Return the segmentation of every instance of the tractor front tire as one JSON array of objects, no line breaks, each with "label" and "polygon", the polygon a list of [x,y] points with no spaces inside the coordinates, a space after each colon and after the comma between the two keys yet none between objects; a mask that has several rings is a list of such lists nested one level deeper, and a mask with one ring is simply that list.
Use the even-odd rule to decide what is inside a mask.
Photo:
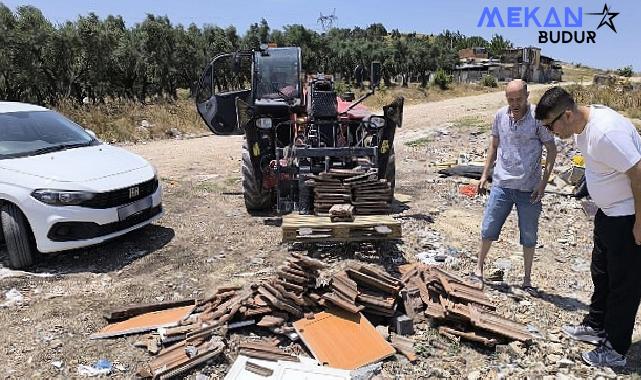
[{"label": "tractor front tire", "polygon": [[33,243],[31,230],[25,216],[18,207],[10,203],[4,203],[0,208],[0,217],[2,225],[2,229],[8,252],[9,266],[14,269],[24,268],[30,266],[34,263],[35,249],[35,244]]},{"label": "tractor front tire", "polygon": [[263,189],[261,184],[257,177],[252,164],[249,149],[245,142],[242,148],[242,161],[241,170],[243,194],[247,211],[250,212],[265,211],[271,209],[272,205],[272,196],[271,192]]}]

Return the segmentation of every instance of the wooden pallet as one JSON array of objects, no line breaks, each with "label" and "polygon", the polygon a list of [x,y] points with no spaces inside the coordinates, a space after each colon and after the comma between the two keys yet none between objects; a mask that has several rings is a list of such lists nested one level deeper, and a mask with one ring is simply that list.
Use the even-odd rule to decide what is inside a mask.
[{"label": "wooden pallet", "polygon": [[388,215],[358,215],[353,222],[331,222],[330,216],[320,216],[291,214],[283,217],[282,222],[282,242],[343,242],[398,239],[402,238],[401,223]]}]

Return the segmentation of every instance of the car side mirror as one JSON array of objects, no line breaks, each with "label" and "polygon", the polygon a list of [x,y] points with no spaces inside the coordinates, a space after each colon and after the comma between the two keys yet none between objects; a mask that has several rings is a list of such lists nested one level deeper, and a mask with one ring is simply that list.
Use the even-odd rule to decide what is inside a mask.
[{"label": "car side mirror", "polygon": [[372,61],[374,62],[371,62],[371,68],[370,72],[371,76],[370,83],[372,89],[375,89],[379,85],[381,78],[381,70],[382,72],[381,62],[376,61]]}]

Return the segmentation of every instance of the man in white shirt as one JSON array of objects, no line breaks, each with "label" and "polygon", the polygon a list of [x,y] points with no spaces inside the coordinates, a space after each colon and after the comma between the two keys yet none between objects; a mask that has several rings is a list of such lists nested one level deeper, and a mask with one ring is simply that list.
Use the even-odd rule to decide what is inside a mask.
[{"label": "man in white shirt", "polygon": [[581,324],[564,326],[563,331],[574,339],[600,344],[597,348],[583,354],[583,359],[589,364],[596,366],[626,366],[625,356],[630,346],[635,319],[641,297],[641,137],[630,121],[610,108],[601,105],[577,106],[570,94],[559,86],[547,90],[536,107],[535,116],[553,133],[563,139],[573,138],[585,158],[585,177],[589,192],[599,209],[595,217],[594,234],[594,246],[592,254],[591,273],[594,286],[589,312]]}]

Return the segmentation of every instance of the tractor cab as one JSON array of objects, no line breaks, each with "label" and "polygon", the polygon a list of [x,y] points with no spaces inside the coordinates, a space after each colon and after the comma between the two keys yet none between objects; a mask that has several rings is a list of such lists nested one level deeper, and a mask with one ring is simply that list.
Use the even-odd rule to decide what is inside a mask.
[{"label": "tractor cab", "polygon": [[301,53],[300,48],[271,48],[263,50],[254,51],[253,84],[253,104],[257,106],[268,106],[272,104],[283,103],[293,106],[298,106],[302,104],[301,68]]},{"label": "tractor cab", "polygon": [[280,48],[269,48],[263,45],[260,50],[244,51],[218,55],[207,65],[198,84],[198,88],[195,94],[196,104],[198,112],[206,124],[213,133],[219,135],[240,134],[244,132],[243,126],[238,124],[237,109],[237,99],[249,105],[261,108],[261,112],[270,112],[268,109],[297,107],[303,104],[303,90],[301,82],[301,49],[296,47]]}]

